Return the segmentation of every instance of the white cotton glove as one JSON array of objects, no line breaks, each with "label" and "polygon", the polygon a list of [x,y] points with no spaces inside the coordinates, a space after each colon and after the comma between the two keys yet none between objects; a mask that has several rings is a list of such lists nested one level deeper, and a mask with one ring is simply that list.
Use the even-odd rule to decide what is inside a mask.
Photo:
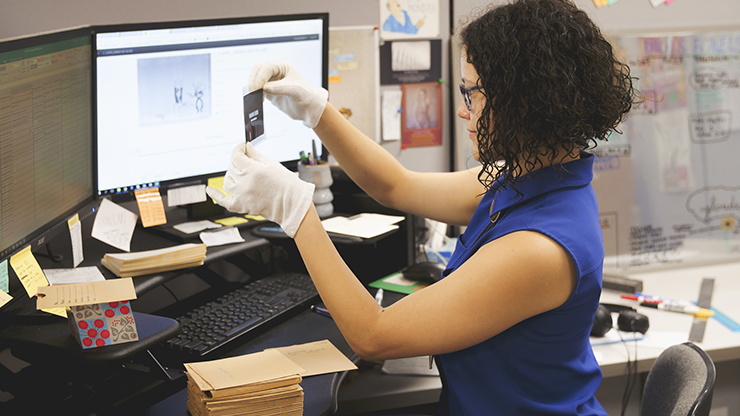
[{"label": "white cotton glove", "polygon": [[217,189],[210,186],[206,188],[207,194],[220,205],[232,212],[245,213],[262,216],[281,225],[286,234],[293,238],[312,202],[314,185],[303,181],[279,163],[265,157],[255,150],[251,143],[242,143],[233,150],[230,165],[224,178],[223,189],[232,196],[226,195]]},{"label": "white cotton glove", "polygon": [[304,125],[310,128],[316,127],[326,106],[328,95],[328,91],[322,88],[312,86],[297,70],[290,62],[285,61],[258,64],[253,67],[248,80],[248,88],[250,92],[262,88],[268,100],[293,119],[303,121]]}]

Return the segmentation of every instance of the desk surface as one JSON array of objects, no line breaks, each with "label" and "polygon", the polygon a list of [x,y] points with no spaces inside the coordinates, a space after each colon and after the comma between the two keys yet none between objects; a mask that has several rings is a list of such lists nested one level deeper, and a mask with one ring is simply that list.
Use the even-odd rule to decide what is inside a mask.
[{"label": "desk surface", "polygon": [[[643,293],[666,298],[693,301],[697,300],[703,278],[715,278],[711,305],[719,311],[734,321],[740,323],[740,304],[738,296],[740,292],[740,262],[732,263],[629,274],[628,277],[643,280]],[[651,327],[645,335],[645,339],[637,342],[638,371],[648,371],[659,354],[671,344],[688,341],[688,335],[693,322],[693,316],[664,311],[638,306],[637,311],[649,317]],[[707,324],[703,341],[695,343],[707,352],[715,362],[740,359],[740,332],[734,332],[714,318],[709,318]],[[622,344],[609,344],[593,346],[605,377],[615,376],[625,374],[626,368],[627,352]],[[606,291],[602,292],[602,303],[618,303],[633,306],[637,303],[621,299],[619,292]]]},{"label": "desk surface", "polygon": [[[692,301],[697,301],[702,279],[706,277],[715,278],[712,306],[734,321],[740,323],[740,262],[732,263],[629,274],[631,278],[643,280],[643,293],[668,298]],[[430,403],[437,400],[441,389],[440,378],[425,376],[398,376],[381,374],[377,369],[359,375],[349,384],[342,386],[339,395],[339,414],[349,414]],[[602,370],[604,378],[624,376],[627,372],[628,349],[632,360],[637,347],[638,372],[647,372],[660,353],[670,345],[686,342],[693,322],[693,316],[636,306],[639,312],[649,317],[650,327],[644,339],[635,343],[629,342],[626,349],[623,343],[596,345],[592,347]],[[703,341],[697,344],[711,356],[715,363],[740,359],[740,332],[734,332],[713,318],[709,318]],[[605,290],[600,301],[607,303],[618,303],[633,306],[637,303],[620,298],[620,292]]]}]

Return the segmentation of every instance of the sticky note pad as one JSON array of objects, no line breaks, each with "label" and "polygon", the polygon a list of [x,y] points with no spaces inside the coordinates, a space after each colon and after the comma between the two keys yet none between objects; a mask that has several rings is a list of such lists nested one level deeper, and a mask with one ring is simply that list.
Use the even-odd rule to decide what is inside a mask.
[{"label": "sticky note pad", "polygon": [[[42,270],[34,256],[30,245],[11,257],[10,262],[11,266],[26,290],[29,297],[36,296],[39,287],[47,287],[49,284]],[[43,309],[43,311],[63,317],[67,317],[65,308],[55,308],[51,309]]]},{"label": "sticky note pad", "polygon": [[167,222],[162,199],[158,188],[150,188],[135,191],[136,200],[138,205],[143,227],[149,227],[164,224]]},{"label": "sticky note pad", "polygon": [[257,221],[264,221],[267,219],[262,216],[258,215],[253,215],[247,214],[243,216],[245,217],[245,218]]},{"label": "sticky note pad", "polygon": [[[223,176],[221,177],[209,178],[207,182],[207,185],[211,187],[215,188],[222,192],[227,196],[231,196],[231,195],[225,192],[223,188],[223,184],[224,178]],[[214,204],[216,204],[216,201],[213,201]]]},{"label": "sticky note pad", "polygon": [[34,256],[29,245],[10,258],[10,264],[13,269],[26,290],[29,297],[36,296],[38,287],[49,286],[48,282],[42,270]]},{"label": "sticky note pad", "polygon": [[0,264],[0,290],[6,293],[10,292],[9,291],[9,280],[8,275],[7,260],[3,260]]},{"label": "sticky note pad", "polygon": [[226,218],[225,218],[214,220],[214,222],[227,226],[233,226],[239,224],[246,223],[249,221],[245,218],[239,217],[228,217]]}]

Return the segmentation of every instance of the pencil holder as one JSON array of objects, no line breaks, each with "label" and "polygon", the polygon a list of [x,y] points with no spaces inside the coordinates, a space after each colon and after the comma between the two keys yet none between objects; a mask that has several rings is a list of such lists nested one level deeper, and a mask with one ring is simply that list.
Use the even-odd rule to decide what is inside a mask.
[{"label": "pencil holder", "polygon": [[300,179],[315,185],[315,189],[313,197],[313,202],[316,208],[318,215],[322,218],[330,217],[333,213],[333,203],[332,205],[333,196],[330,187],[333,183],[330,167],[326,161],[318,161],[318,163],[310,165],[298,163],[298,171]]}]

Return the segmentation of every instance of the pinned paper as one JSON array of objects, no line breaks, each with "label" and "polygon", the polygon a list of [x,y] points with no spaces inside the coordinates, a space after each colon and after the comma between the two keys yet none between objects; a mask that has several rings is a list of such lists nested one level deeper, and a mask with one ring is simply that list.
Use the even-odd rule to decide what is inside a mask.
[{"label": "pinned paper", "polygon": [[194,221],[183,223],[173,226],[173,228],[185,234],[193,234],[191,233],[202,231],[206,229],[219,228],[223,226],[221,224],[217,224],[211,221],[207,220],[203,220],[199,221]]},{"label": "pinned paper", "polygon": [[135,227],[138,215],[114,203],[107,199],[103,199],[95,219],[92,230],[91,236],[105,243],[122,250],[128,252],[130,251],[130,243]]},{"label": "pinned paper", "polygon": [[[220,177],[208,178],[207,185],[216,189],[217,189],[223,193],[228,196],[232,196],[231,195],[225,192],[223,188],[223,184],[224,178],[223,176]],[[212,203],[217,204],[215,200]]]},{"label": "pinned paper", "polygon": [[247,223],[248,219],[240,217],[228,217],[226,218],[225,218],[214,220],[215,223],[221,224],[225,226],[234,226],[240,224]]},{"label": "pinned paper", "polygon": [[388,141],[401,139],[401,117],[402,91],[389,90],[389,91],[382,91],[382,139]]},{"label": "pinned paper", "polygon": [[[11,266],[26,290],[29,298],[36,295],[39,287],[45,287],[49,286],[48,282],[43,272],[31,251],[30,245],[11,257],[10,262]],[[64,308],[55,308],[51,309],[43,309],[43,311],[63,317],[67,316]]]},{"label": "pinned paper", "polygon": [[3,291],[0,291],[0,308],[9,302],[13,299],[9,294]]},{"label": "pinned paper", "polygon": [[3,260],[0,264],[0,290],[1,290],[6,293],[9,293],[9,281],[7,265],[7,260]]},{"label": "pinned paper", "polygon": [[79,216],[80,215],[76,214],[67,221],[70,233],[72,251],[73,259],[73,267],[77,267],[84,259],[83,247],[82,242],[81,222],[79,220]]},{"label": "pinned paper", "polygon": [[148,227],[165,224],[167,222],[162,199],[158,188],[150,188],[135,191],[135,194],[141,217],[143,227]]},{"label": "pinned paper", "polygon": [[207,185],[199,184],[201,185],[188,186],[168,189],[167,194],[168,206],[170,207],[203,202],[207,200],[207,195],[205,189]]},{"label": "pinned paper", "polygon": [[45,287],[39,287],[38,292],[37,309],[74,306],[105,303],[136,299],[137,295],[131,278],[122,278],[120,279],[113,279],[100,282],[93,282],[73,284],[57,285]]},{"label": "pinned paper", "polygon": [[241,236],[237,228],[228,227],[218,231],[204,232],[200,233],[199,236],[202,242],[208,247],[235,243],[246,241]]},{"label": "pinned paper", "polygon": [[43,271],[50,285],[54,285],[78,283],[104,281],[105,278],[96,266],[90,266],[88,267],[82,267],[71,269],[44,269]]}]

